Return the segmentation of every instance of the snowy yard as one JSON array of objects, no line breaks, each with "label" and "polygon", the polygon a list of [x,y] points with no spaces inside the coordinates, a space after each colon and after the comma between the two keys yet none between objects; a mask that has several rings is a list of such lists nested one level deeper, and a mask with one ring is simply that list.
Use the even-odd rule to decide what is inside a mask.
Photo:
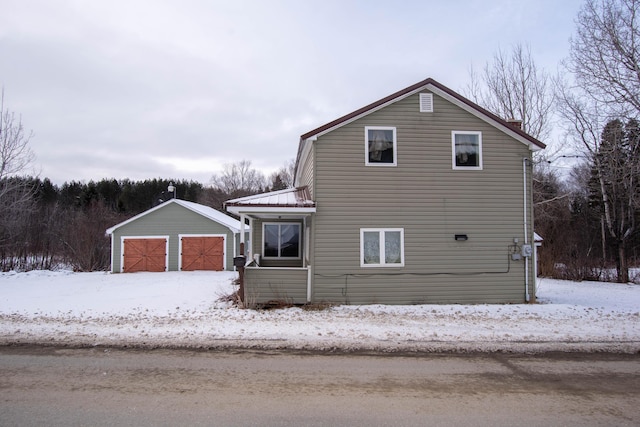
[{"label": "snowy yard", "polygon": [[182,272],[119,274],[35,271],[26,273],[0,273],[0,344],[27,343],[78,345],[213,348],[287,348],[308,350],[423,351],[502,351],[525,352],[552,351],[599,351],[640,352],[640,285],[585,282],[580,283],[546,279],[539,279],[538,304],[494,305],[336,306],[314,312],[296,308],[261,311],[239,309],[217,299],[232,292],[231,282],[237,273]]}]

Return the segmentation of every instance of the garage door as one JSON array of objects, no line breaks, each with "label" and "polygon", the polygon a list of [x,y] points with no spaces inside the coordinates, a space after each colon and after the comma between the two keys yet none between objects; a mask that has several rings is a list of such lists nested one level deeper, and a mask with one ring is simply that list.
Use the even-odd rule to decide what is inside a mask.
[{"label": "garage door", "polygon": [[124,239],[124,243],[123,260],[124,258],[123,269],[124,272],[138,272],[142,271],[157,272],[161,272],[166,270],[166,256],[167,240],[164,238],[132,238],[130,239]]},{"label": "garage door", "polygon": [[224,237],[182,237],[181,241],[182,245],[182,270],[188,271],[199,270],[205,270],[222,271],[224,267]]}]

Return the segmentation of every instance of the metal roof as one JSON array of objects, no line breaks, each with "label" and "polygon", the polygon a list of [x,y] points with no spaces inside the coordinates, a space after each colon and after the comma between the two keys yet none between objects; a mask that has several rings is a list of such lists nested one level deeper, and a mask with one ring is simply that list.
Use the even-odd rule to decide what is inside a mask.
[{"label": "metal roof", "polygon": [[225,202],[225,207],[228,211],[236,213],[240,211],[247,211],[251,210],[256,211],[268,208],[269,210],[278,209],[289,210],[293,212],[302,210],[314,213],[316,205],[311,197],[307,186],[300,187],[265,193],[258,194],[230,200]]}]

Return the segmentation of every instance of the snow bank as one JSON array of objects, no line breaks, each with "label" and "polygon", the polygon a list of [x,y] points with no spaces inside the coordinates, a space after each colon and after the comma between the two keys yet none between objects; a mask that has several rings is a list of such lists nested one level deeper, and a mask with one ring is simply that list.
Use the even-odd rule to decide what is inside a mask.
[{"label": "snow bank", "polygon": [[32,343],[36,344],[211,348],[284,348],[304,350],[365,351],[500,351],[523,352],[560,351],[595,351],[640,352],[640,286],[585,282],[580,283],[545,279],[539,280],[539,304],[493,305],[337,306],[315,311],[292,308],[264,311],[242,310],[218,299],[233,292],[232,280],[237,273],[181,272],[123,274],[36,271],[25,273],[0,273],[0,344]]}]

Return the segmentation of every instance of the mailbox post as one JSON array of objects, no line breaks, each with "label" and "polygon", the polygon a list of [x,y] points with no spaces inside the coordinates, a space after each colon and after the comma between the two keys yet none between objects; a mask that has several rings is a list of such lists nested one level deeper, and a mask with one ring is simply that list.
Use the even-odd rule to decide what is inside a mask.
[{"label": "mailbox post", "polygon": [[244,242],[240,242],[240,255],[235,257],[234,258],[234,265],[237,269],[239,273],[239,286],[238,295],[240,300],[244,305],[244,273],[246,261]]}]

